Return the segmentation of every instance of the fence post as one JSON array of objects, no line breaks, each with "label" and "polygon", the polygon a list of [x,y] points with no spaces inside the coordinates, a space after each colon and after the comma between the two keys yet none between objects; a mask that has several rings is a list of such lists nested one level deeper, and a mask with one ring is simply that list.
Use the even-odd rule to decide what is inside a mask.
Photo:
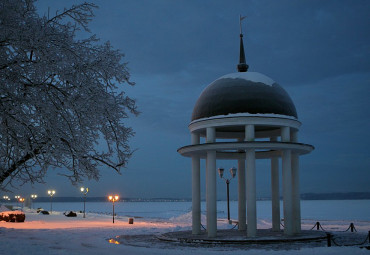
[{"label": "fence post", "polygon": [[330,247],[331,247],[331,234],[329,233],[327,233],[327,246]]}]

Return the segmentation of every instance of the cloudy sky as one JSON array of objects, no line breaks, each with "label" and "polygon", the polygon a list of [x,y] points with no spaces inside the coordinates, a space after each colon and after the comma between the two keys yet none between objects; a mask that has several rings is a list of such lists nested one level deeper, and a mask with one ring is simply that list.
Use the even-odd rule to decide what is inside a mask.
[{"label": "cloudy sky", "polygon": [[[370,134],[370,32],[370,1],[311,0],[307,1],[239,0],[225,1],[205,0],[155,0],[93,1],[100,7],[95,12],[96,16],[90,25],[91,31],[104,41],[109,40],[113,46],[125,53],[135,87],[125,87],[126,92],[137,100],[140,116],[131,118],[128,123],[136,130],[136,135],[131,141],[132,148],[137,150],[120,176],[108,169],[102,169],[100,182],[87,181],[83,184],[90,188],[89,196],[104,196],[109,193],[116,192],[125,197],[158,197],[191,198],[191,160],[180,156],[175,150],[190,143],[190,134],[187,128],[195,102],[203,89],[214,80],[226,74],[235,72],[239,51],[239,14],[248,16],[243,25],[247,62],[252,70],[269,76],[285,88],[295,103],[300,120],[303,124],[300,131],[300,141],[314,145],[315,149],[312,153],[301,157],[301,192],[370,192]],[[63,177],[57,176],[57,170],[48,173],[47,184],[21,187],[17,192],[26,195],[31,191],[45,197],[47,188],[54,188],[59,196],[79,196],[78,187],[74,187]],[[259,197],[270,195],[270,169],[268,160],[257,161],[257,192]],[[46,15],[50,6],[50,16],[58,9],[71,6],[79,1],[54,1],[45,0],[37,2],[38,13]],[[218,199],[225,199],[225,182],[217,180]],[[216,164],[227,169],[238,164],[232,161],[223,161]],[[236,199],[236,180],[231,183],[231,196]],[[203,163],[202,180],[204,184],[205,171]],[[201,195],[205,196],[204,186]]]}]

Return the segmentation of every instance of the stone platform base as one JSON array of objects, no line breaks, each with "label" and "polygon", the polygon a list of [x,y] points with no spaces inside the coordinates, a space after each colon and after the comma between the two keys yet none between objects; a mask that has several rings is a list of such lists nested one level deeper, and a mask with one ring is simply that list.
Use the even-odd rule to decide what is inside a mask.
[{"label": "stone platform base", "polygon": [[193,235],[191,231],[186,231],[170,232],[162,234],[157,236],[158,239],[162,241],[184,243],[214,244],[262,244],[271,243],[304,242],[308,242],[313,241],[322,240],[326,238],[326,234],[325,232],[310,230],[304,230],[299,234],[291,236],[284,235],[283,231],[274,232],[270,229],[258,229],[257,232],[257,236],[252,238],[247,236],[246,231],[232,230],[217,230],[217,237],[213,238],[209,238],[206,231],[202,231],[200,235]]}]

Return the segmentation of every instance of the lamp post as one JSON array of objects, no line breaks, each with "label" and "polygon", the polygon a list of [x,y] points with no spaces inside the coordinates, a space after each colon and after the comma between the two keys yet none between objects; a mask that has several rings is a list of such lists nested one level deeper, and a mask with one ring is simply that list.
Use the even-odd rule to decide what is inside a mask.
[{"label": "lamp post", "polygon": [[7,201],[11,200],[10,199],[9,196],[5,195],[4,197],[3,195],[3,199]]},{"label": "lamp post", "polygon": [[23,211],[23,204],[25,200],[24,198],[20,197],[19,200],[19,202],[23,203],[22,204],[21,211]]},{"label": "lamp post", "polygon": [[113,197],[113,195],[109,195],[108,197],[109,201],[111,201],[113,205],[113,224],[114,222],[114,203],[119,200],[119,196],[118,195],[114,195]]},{"label": "lamp post", "polygon": [[15,198],[17,202],[17,206],[18,208],[18,204],[20,197],[19,195],[16,195]]},{"label": "lamp post", "polygon": [[55,190],[49,190],[47,191],[49,196],[50,196],[51,200],[50,198],[51,204],[51,214],[52,212],[52,198],[55,193],[56,193]]},{"label": "lamp post", "polygon": [[84,207],[83,214],[84,212],[83,217],[84,219],[85,217],[85,208],[86,196],[89,190],[88,188],[84,189],[86,188],[82,187],[81,186],[80,190],[84,195]]},{"label": "lamp post", "polygon": [[[34,200],[38,197],[37,194],[31,194],[31,199]],[[32,201],[31,208],[32,210],[33,204],[33,203]]]},{"label": "lamp post", "polygon": [[230,180],[235,177],[236,175],[237,169],[235,167],[231,167],[229,171],[230,171],[231,177],[230,179],[223,178],[224,170],[223,168],[218,168],[218,171],[220,178],[225,180],[227,187],[227,204],[228,220],[230,224],[230,214],[229,197],[229,188]]}]

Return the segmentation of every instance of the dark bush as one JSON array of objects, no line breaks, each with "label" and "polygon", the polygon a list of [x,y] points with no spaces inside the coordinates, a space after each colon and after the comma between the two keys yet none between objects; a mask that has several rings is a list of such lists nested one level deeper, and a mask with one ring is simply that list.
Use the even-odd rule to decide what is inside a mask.
[{"label": "dark bush", "polygon": [[77,217],[77,214],[75,212],[71,211],[68,213],[65,212],[64,215],[67,217]]},{"label": "dark bush", "polygon": [[25,215],[22,211],[21,213],[10,213],[0,214],[0,221],[13,222],[24,222],[25,220]]}]

